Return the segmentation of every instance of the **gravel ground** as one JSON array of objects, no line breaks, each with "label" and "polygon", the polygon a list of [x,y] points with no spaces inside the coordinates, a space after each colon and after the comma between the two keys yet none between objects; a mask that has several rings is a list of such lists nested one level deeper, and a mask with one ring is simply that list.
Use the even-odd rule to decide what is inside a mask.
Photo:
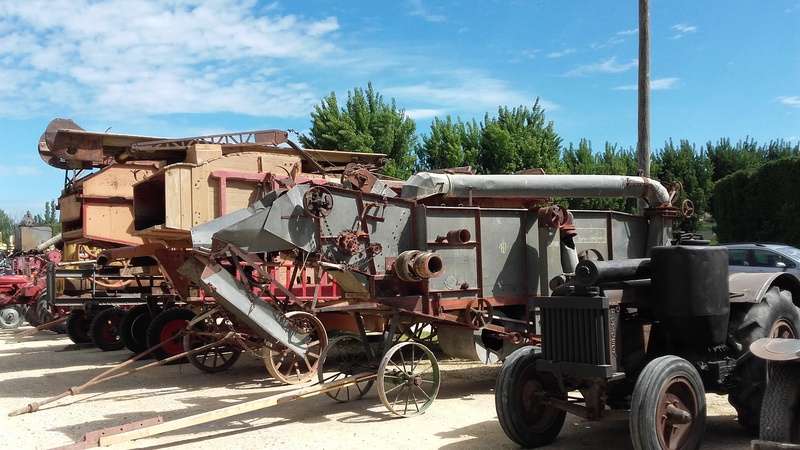
[{"label": "gravel ground", "polygon": [[[43,331],[18,343],[12,336],[28,327],[15,330],[0,330],[0,419],[3,432],[0,448],[19,449],[48,449],[73,443],[87,432],[159,416],[168,421],[288,391],[296,388],[279,385],[269,377],[261,361],[244,354],[232,369],[218,374],[203,373],[189,365],[157,367],[89,388],[78,394],[41,407],[38,412],[9,418],[8,413],[80,385],[131,356],[127,351],[103,352],[93,347],[73,345],[66,336]],[[391,448],[435,449],[510,449],[518,447],[505,436],[496,418],[493,387],[499,366],[479,366],[459,360],[445,360],[441,363],[442,385],[438,398],[424,415],[412,418],[398,418],[385,411],[374,388],[361,400],[349,403],[337,403],[323,394],[241,415],[112,446],[116,449],[254,449],[277,448],[316,449]],[[558,439],[547,449],[631,449],[626,421],[593,423],[569,415]],[[708,395],[709,415],[703,449],[745,450],[750,448],[750,439],[736,423],[734,411],[722,396]]]}]

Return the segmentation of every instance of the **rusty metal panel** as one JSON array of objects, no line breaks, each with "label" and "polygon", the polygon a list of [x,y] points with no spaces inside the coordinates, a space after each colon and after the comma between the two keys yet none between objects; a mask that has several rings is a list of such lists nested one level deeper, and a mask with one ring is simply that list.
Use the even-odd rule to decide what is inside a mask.
[{"label": "rusty metal panel", "polygon": [[526,295],[525,289],[527,273],[525,267],[526,242],[523,225],[525,210],[482,210],[480,221],[481,232],[480,239],[480,245],[483,263],[482,268],[482,280],[484,296],[491,297]]}]

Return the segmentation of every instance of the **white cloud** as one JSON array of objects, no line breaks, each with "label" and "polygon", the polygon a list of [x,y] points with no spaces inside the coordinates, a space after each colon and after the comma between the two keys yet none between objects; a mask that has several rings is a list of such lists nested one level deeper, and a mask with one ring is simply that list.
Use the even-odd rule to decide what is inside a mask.
[{"label": "white cloud", "polygon": [[[677,84],[680,79],[672,77],[670,78],[664,78],[652,80],[650,82],[650,91],[659,90],[667,90],[675,88]],[[614,88],[614,90],[637,90],[639,85],[625,85]]]},{"label": "white cloud", "polygon": [[598,73],[622,73],[638,66],[638,59],[631,60],[631,62],[623,64],[618,64],[616,56],[614,56],[606,60],[598,63],[585,65],[581,66],[566,73],[565,76],[586,76]]},{"label": "white cloud", "polygon": [[[440,115],[447,115],[454,111],[464,111],[469,110],[479,118],[482,113],[495,111],[500,106],[515,106],[519,105],[532,106],[537,97],[510,89],[505,81],[487,77],[474,71],[466,70],[456,70],[451,72],[435,74],[444,81],[436,82],[428,82],[416,85],[388,87],[381,90],[385,97],[402,98],[404,104],[410,105],[417,104],[433,104],[442,106],[436,113]],[[538,104],[547,111],[559,110],[559,104],[540,99]],[[433,111],[424,109],[414,108],[408,111]]]},{"label": "white cloud", "polygon": [[634,29],[626,30],[618,32],[617,31],[617,35],[634,35],[638,34],[639,30],[638,28]]},{"label": "white cloud", "polygon": [[559,58],[566,55],[572,54],[576,52],[576,48],[569,48],[559,52],[552,52],[547,54],[547,57],[552,58]]},{"label": "white cloud", "polygon": [[438,116],[446,115],[446,112],[439,109],[414,109],[412,110],[406,110],[406,116],[410,117],[416,121],[424,119],[431,119]]},{"label": "white cloud", "polygon": [[670,39],[677,39],[681,38],[687,34],[693,33],[697,31],[697,26],[691,26],[683,24],[677,24],[669,28],[679,31],[677,32],[679,33]]},{"label": "white cloud", "polygon": [[297,71],[314,66],[336,64],[336,56],[343,51],[333,42],[333,34],[340,28],[336,17],[311,18],[278,14],[275,3],[259,9],[256,1],[231,2],[224,0],[157,0],[132,2],[125,0],[29,0],[25,2],[0,2],[0,29],[10,31],[0,35],[0,116],[25,117],[39,113],[38,109],[55,107],[75,114],[101,116],[147,115],[180,112],[227,112],[288,117],[305,115],[319,96],[308,85],[291,83],[291,73],[282,69],[288,66]]},{"label": "white cloud", "polygon": [[783,104],[794,107],[799,108],[800,108],[800,96],[782,96],[777,98]]},{"label": "white cloud", "polygon": [[28,166],[14,166],[0,165],[0,176],[6,177],[11,176],[37,176],[42,175],[42,171],[38,167]]},{"label": "white cloud", "polygon": [[413,16],[417,16],[422,18],[427,21],[432,22],[443,22],[447,20],[446,16],[439,14],[435,14],[431,13],[426,5],[424,5],[422,0],[408,0],[408,3],[411,8],[410,14]]}]

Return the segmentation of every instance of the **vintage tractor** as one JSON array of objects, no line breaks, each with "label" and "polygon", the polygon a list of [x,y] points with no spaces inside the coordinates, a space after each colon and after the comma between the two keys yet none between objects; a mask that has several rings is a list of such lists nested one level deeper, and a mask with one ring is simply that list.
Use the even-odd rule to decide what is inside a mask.
[{"label": "vintage tractor", "polygon": [[[737,411],[739,424],[751,431],[757,431],[767,375],[767,363],[751,354],[750,345],[761,337],[795,338],[800,330],[800,311],[795,303],[800,299],[800,281],[790,274],[728,274],[727,248],[713,246],[692,236],[680,236],[670,242],[647,242],[645,257],[616,261],[583,261],[553,280],[553,294],[529,299],[529,318],[540,323],[542,345],[518,350],[506,360],[497,379],[496,404],[499,422],[510,439],[525,447],[541,447],[556,439],[568,412],[589,421],[628,416],[633,446],[637,449],[695,449],[701,444],[706,420],[706,392],[725,394]],[[665,233],[665,223],[647,221],[648,235]],[[630,241],[640,239],[631,233]]]},{"label": "vintage tractor", "polygon": [[[38,227],[23,224],[15,229],[14,253],[2,256],[3,271],[0,275],[0,327],[7,329],[14,329],[20,326],[24,319],[35,327],[49,321],[50,317],[44,295],[46,291],[46,271],[48,264],[61,262],[61,254],[60,250],[52,249],[52,245],[58,241],[58,237],[53,238],[51,227]],[[51,328],[55,331],[63,333],[63,327],[58,326]]]}]

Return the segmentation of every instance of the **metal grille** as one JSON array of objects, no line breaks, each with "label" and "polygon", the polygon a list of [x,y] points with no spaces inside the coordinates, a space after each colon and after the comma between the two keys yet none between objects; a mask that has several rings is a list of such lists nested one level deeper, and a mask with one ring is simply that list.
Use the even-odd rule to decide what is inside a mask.
[{"label": "metal grille", "polygon": [[608,338],[608,298],[600,298],[548,297],[537,299],[533,302],[540,310],[542,337],[543,360],[595,365],[610,365]]}]

